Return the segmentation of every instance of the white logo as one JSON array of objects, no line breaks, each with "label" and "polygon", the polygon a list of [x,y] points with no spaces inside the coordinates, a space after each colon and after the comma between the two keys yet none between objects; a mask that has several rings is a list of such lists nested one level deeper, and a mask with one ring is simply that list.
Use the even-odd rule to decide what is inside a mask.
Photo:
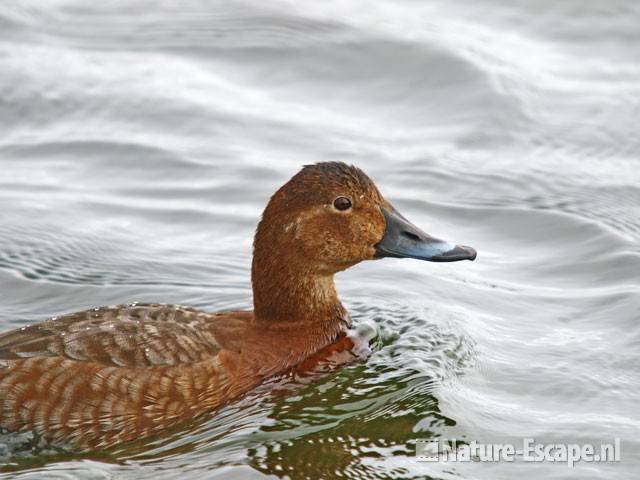
[{"label": "white logo", "polygon": [[621,454],[620,439],[616,438],[613,443],[591,444],[550,444],[538,443],[532,438],[524,438],[521,445],[511,444],[504,444],[480,443],[476,441],[464,442],[440,440],[416,440],[416,459],[420,461],[441,462],[467,462],[471,461],[486,462],[512,462],[518,460],[528,462],[561,462],[573,467],[576,462],[619,462]]}]

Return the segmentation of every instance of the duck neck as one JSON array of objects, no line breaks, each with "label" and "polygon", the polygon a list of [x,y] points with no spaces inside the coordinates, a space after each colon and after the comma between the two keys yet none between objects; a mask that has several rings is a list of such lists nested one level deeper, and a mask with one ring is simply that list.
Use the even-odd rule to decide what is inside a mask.
[{"label": "duck neck", "polygon": [[300,264],[305,262],[274,262],[262,263],[254,257],[252,268],[252,281],[254,300],[254,319],[263,327],[275,327],[288,329],[301,335],[311,335],[317,342],[327,344],[331,342],[350,325],[349,315],[339,300],[334,281],[333,275],[323,275],[312,272]]}]

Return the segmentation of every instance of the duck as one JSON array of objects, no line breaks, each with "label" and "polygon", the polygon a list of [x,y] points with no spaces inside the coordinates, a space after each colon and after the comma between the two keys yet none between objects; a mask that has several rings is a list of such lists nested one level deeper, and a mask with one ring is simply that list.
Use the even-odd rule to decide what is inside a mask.
[{"label": "duck", "polygon": [[181,305],[135,303],[101,307],[60,316],[0,334],[0,427],[7,431],[30,431],[50,442],[68,445],[80,450],[103,449],[134,440],[148,438],[212,412],[253,389],[266,380],[336,351],[353,348],[351,318],[339,299],[334,282],[334,275],[363,261],[387,258],[407,258],[435,262],[451,262],[476,259],[476,250],[432,237],[407,220],[384,198],[372,180],[360,168],[340,162],[322,162],[304,167],[271,196],[255,232],[251,273],[254,311],[232,311],[212,313]]}]

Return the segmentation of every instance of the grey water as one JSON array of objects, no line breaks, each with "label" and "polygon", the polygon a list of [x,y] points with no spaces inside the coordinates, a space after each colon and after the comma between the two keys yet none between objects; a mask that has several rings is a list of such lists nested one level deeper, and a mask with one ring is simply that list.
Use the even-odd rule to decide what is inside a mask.
[{"label": "grey water", "polygon": [[[1,478],[39,479],[98,478],[141,479],[261,478],[632,479],[640,473],[640,3],[632,1],[563,0],[450,2],[446,1],[143,1],[17,0],[0,4],[0,328],[5,331],[66,312],[131,301],[175,302],[210,310],[251,309],[250,270],[252,234],[270,194],[305,164],[336,159],[361,166],[405,216],[433,235],[476,247],[478,261],[437,265],[409,260],[387,260],[362,264],[336,277],[340,293],[357,325],[376,328],[372,357],[304,385],[267,385],[194,425],[152,441],[84,455],[11,447],[22,440],[0,437]],[[415,461],[416,441],[430,439],[520,444],[526,436],[543,443],[601,444],[620,439],[622,460],[614,463],[486,462],[455,463]]]}]

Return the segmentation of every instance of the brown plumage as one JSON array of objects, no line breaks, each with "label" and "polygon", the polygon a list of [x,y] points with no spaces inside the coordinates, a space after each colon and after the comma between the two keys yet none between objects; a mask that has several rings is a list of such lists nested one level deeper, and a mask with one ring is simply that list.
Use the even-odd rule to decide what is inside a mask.
[{"label": "brown plumage", "polygon": [[[82,449],[104,447],[152,435],[210,411],[256,386],[264,379],[299,365],[309,368],[310,360],[353,345],[344,339],[351,322],[336,293],[332,275],[363,260],[382,256],[377,248],[389,226],[382,209],[393,210],[367,176],[357,168],[334,162],[307,166],[274,194],[265,210],[255,236],[252,275],[255,312],[208,313],[177,305],[133,304],[105,307],[58,317],[0,335],[0,426],[10,430],[34,430],[48,440],[67,443]],[[349,208],[343,211],[334,206],[334,198],[347,196]]]}]

